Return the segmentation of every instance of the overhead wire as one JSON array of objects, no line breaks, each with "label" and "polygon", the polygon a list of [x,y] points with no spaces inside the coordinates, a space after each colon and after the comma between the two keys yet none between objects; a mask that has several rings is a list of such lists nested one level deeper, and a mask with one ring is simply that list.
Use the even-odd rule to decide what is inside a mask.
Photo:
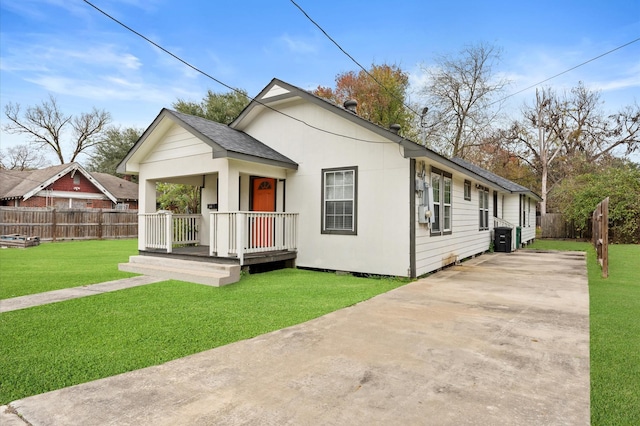
[{"label": "overhead wire", "polygon": [[[534,84],[510,94],[488,105],[490,106],[499,103],[511,97],[526,91],[576,69],[632,44],[640,41],[640,37],[608,51],[561,72]],[[289,1],[304,14],[307,19],[311,22],[341,51],[381,87],[397,99],[401,100],[380,82],[368,71],[350,54],[337,42],[299,5],[293,0]],[[423,115],[418,113],[403,102],[403,105],[410,111],[418,116],[422,116]]]},{"label": "overhead wire", "polygon": [[[88,0],[82,0],[87,4],[103,15],[162,51],[193,70],[203,75],[229,90],[245,95],[244,92],[227,84],[202,70],[183,59],[157,43],[119,20],[101,9]],[[285,113],[266,104],[253,97],[248,96],[250,100],[266,108],[302,124],[308,127],[331,135],[353,140],[369,143],[381,144],[386,142],[359,138],[342,134],[321,128],[308,123],[303,120]]]},{"label": "overhead wire", "polygon": [[410,111],[418,116],[421,115],[409,106],[401,99],[389,89],[384,85],[372,74],[365,68],[351,55],[336,41],[299,5],[293,0],[289,0],[295,7],[299,9],[302,14],[312,23],[342,52],[364,72],[376,83],[383,89],[393,97],[401,101],[404,106]]}]

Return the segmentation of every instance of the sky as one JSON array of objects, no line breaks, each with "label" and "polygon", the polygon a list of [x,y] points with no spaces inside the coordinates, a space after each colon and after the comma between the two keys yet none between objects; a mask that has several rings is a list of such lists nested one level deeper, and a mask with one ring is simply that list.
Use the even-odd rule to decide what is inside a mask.
[{"label": "sky", "polygon": [[[303,10],[364,67],[384,63],[397,65],[410,75],[411,87],[410,102],[420,103],[419,89],[425,82],[425,71],[441,55],[454,56],[466,46],[485,42],[502,50],[501,62],[495,67],[496,75],[510,80],[506,94],[513,94],[640,37],[640,0],[541,0],[534,2],[460,0],[456,1],[362,0],[294,0]],[[183,64],[95,10],[82,0],[0,0],[0,150],[26,142],[24,137],[5,133],[4,105],[19,103],[24,110],[54,96],[63,112],[76,115],[97,108],[110,112],[114,126],[147,128],[162,109],[181,99],[199,102],[208,91],[223,92],[230,90]],[[275,77],[305,89],[334,85],[336,74],[360,69],[323,34],[290,0],[180,0],[91,0],[94,5],[201,70],[229,86],[246,90],[253,97]],[[551,87],[561,93],[583,82],[587,88],[600,91],[604,111],[613,113],[624,106],[640,102],[640,40],[538,86]],[[504,112],[517,116],[524,102],[534,103],[535,87],[507,98]]]}]

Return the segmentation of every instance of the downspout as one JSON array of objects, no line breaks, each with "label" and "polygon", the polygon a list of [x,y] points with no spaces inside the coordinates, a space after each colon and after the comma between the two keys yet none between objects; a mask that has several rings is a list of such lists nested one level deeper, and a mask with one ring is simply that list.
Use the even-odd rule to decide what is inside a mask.
[{"label": "downspout", "polygon": [[415,158],[410,158],[409,188],[409,231],[410,266],[409,271],[410,278],[416,278],[416,215],[415,211],[416,207],[415,200],[415,192],[416,188],[415,186],[416,162]]}]

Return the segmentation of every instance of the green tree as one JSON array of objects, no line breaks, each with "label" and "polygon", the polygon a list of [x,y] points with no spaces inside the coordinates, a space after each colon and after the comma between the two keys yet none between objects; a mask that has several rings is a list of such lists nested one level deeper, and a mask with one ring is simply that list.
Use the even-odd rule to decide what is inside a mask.
[{"label": "green tree", "polygon": [[121,177],[116,171],[116,167],[123,159],[139,138],[142,132],[140,129],[131,127],[122,129],[118,127],[111,127],[106,130],[104,138],[100,144],[96,146],[91,158],[88,168],[90,171],[106,173]]},{"label": "green tree", "polygon": [[336,84],[335,88],[319,86],[312,92],[318,96],[329,100],[339,105],[348,100],[354,100],[358,101],[357,110],[358,115],[387,129],[392,124],[399,124],[403,135],[410,138],[414,137],[417,133],[413,128],[413,114],[406,106],[409,79],[408,75],[397,66],[384,64],[380,65],[373,64],[367,72],[363,70],[357,72],[351,71],[338,74],[335,79]]},{"label": "green tree", "polygon": [[640,167],[636,164],[615,159],[612,165],[601,170],[565,178],[553,191],[551,195],[566,219],[574,221],[576,228],[580,230],[585,230],[593,212],[599,202],[608,197],[610,198],[609,207],[609,219],[613,237],[611,242],[622,243],[640,243]]},{"label": "green tree", "polygon": [[[225,93],[218,93],[208,90],[207,95],[199,102],[187,101],[179,98],[171,107],[180,112],[201,117],[224,124],[230,124],[250,102],[249,98],[245,90],[230,91]],[[160,194],[158,200],[161,209],[169,210],[180,213],[195,213],[200,211],[200,191],[198,187],[188,185],[164,183],[158,183],[157,189]]]},{"label": "green tree", "polygon": [[157,201],[161,209],[165,210],[169,210],[175,213],[192,214],[196,213],[200,211],[200,188],[189,185],[165,183],[157,183],[156,188],[158,195]]},{"label": "green tree", "polygon": [[[111,116],[108,112],[94,108],[91,112],[81,114],[74,116],[63,113],[58,105],[56,98],[50,94],[48,101],[43,101],[40,105],[30,106],[22,113],[20,105],[10,103],[5,106],[4,112],[9,122],[4,128],[8,133],[25,135],[30,139],[30,143],[39,148],[46,150],[52,150],[61,164],[76,161],[80,154],[87,154],[95,147],[100,144],[107,126],[111,120]],[[72,155],[66,156],[65,151],[69,147]]]},{"label": "green tree", "polygon": [[176,110],[183,113],[202,117],[219,123],[230,124],[250,102],[250,100],[245,90],[230,91],[225,93],[218,93],[208,90],[207,95],[199,102],[188,101],[180,99],[173,103],[172,107]]}]

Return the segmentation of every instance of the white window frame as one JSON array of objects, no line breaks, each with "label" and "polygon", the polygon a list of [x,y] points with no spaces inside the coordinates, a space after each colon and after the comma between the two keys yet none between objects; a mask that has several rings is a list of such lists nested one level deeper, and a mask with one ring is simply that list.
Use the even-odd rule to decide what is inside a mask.
[{"label": "white window frame", "polygon": [[468,201],[471,201],[472,197],[471,193],[472,193],[471,185],[471,181],[469,180],[465,180],[464,183],[464,199]]},{"label": "white window frame", "polygon": [[452,229],[453,213],[452,209],[453,193],[453,178],[451,173],[440,170],[433,167],[431,169],[431,185],[433,189],[433,199],[434,209],[433,214],[434,220],[431,226],[431,236],[442,235],[447,235],[452,234]]},{"label": "white window frame", "polygon": [[489,189],[485,187],[480,186],[478,187],[479,209],[479,230],[489,230]]},{"label": "white window frame", "polygon": [[[321,233],[326,234],[357,235],[357,188],[358,166],[322,169],[322,189],[321,212]],[[342,218],[342,225],[338,226],[334,225],[337,221],[328,220],[332,217],[335,219]],[[342,208],[343,212],[336,212],[336,208]]]}]

